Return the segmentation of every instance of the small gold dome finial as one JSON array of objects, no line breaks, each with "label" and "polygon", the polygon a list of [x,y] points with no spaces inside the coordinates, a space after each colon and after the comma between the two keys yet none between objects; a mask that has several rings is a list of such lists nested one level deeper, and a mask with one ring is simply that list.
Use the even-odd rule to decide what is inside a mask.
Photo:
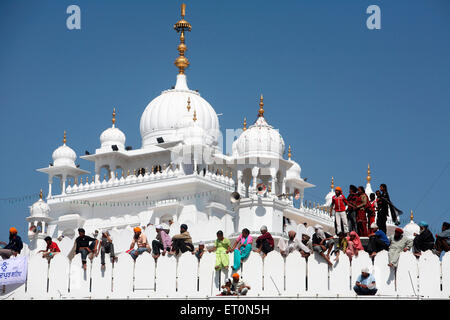
[{"label": "small gold dome finial", "polygon": [[174,29],[178,32],[176,33],[181,32],[180,37],[180,44],[178,45],[179,57],[174,61],[175,66],[179,68],[179,74],[184,74],[184,70],[189,66],[189,62],[188,60],[184,55],[187,49],[187,47],[185,44],[185,39],[184,32],[187,31],[191,31],[192,27],[191,27],[190,23],[185,20],[184,19],[186,7],[187,6],[183,3],[181,6],[181,15],[182,19],[175,24]]},{"label": "small gold dome finial", "polygon": [[42,189],[40,189],[40,192],[39,196],[42,201],[43,198],[43,193]]},{"label": "small gold dome finial", "polygon": [[116,120],[116,118],[115,120],[116,112],[114,107],[113,110],[112,117],[113,115],[112,122],[114,128]]},{"label": "small gold dome finial", "polygon": [[334,177],[332,177],[331,182],[331,189],[334,190]]},{"label": "small gold dome finial", "polygon": [[191,107],[190,104],[191,100],[190,102],[190,97],[188,97],[187,104],[187,109],[189,113]]},{"label": "small gold dome finial", "polygon": [[371,179],[371,177],[370,164],[368,164],[367,174],[367,178],[365,179],[367,179],[367,183],[370,183]]},{"label": "small gold dome finial", "polygon": [[414,216],[413,215],[413,210],[411,210],[410,220],[413,221]]},{"label": "small gold dome finial", "polygon": [[64,131],[63,142],[64,146],[65,145],[67,140],[66,137],[66,131]]},{"label": "small gold dome finial", "polygon": [[247,126],[246,117],[244,117],[243,130],[244,132],[247,128]]},{"label": "small gold dome finial", "polygon": [[288,152],[288,158],[290,161],[291,157],[291,145],[289,145]]},{"label": "small gold dome finial", "polygon": [[196,112],[196,110],[194,110],[193,120],[194,122],[197,121]]},{"label": "small gold dome finial", "polygon": [[264,113],[264,109],[263,108],[264,104],[263,99],[263,94],[261,94],[260,98],[260,102],[259,104],[260,108],[258,114],[259,117],[263,117]]}]

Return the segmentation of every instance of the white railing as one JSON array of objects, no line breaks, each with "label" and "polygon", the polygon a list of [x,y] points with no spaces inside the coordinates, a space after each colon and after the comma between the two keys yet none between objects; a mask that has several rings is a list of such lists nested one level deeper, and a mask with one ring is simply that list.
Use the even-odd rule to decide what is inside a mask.
[{"label": "white railing", "polygon": [[[88,259],[86,272],[81,267],[81,261],[79,253],[71,262],[64,254],[57,254],[50,263],[39,254],[31,255],[28,265],[28,277],[26,285],[11,285],[6,287],[0,298],[18,299],[137,299],[170,297],[175,298],[202,298],[215,297],[220,291],[219,289],[225,278],[230,276],[232,271],[214,271],[215,253],[205,253],[200,261],[190,253],[185,253],[177,258],[173,256],[160,256],[156,263],[150,254],[144,253],[134,261],[129,254],[121,253],[115,266],[110,263],[108,253],[106,257],[106,271],[101,271],[100,256],[94,258],[92,262]],[[430,251],[424,252],[418,260],[411,252],[402,252],[396,272],[388,266],[388,252],[384,251],[378,253],[373,262],[366,252],[362,252],[350,262],[347,256],[342,253],[338,262],[330,269],[321,256],[311,255],[307,261],[297,252],[292,253],[285,259],[278,252],[273,251],[264,259],[253,251],[238,271],[246,283],[251,286],[248,297],[271,297],[292,298],[311,297],[352,297],[356,297],[352,287],[362,267],[368,267],[375,277],[378,291],[375,297],[402,298],[450,298],[450,253],[445,254],[442,261]],[[233,254],[230,254],[230,267],[233,263]]]},{"label": "white railing", "polygon": [[[150,173],[148,171],[143,175],[141,174],[137,176],[135,174],[131,174],[126,177],[116,178],[111,178],[108,180],[104,179],[103,181],[97,180],[96,182],[94,179],[90,182],[87,181],[83,183],[81,182],[72,186],[67,186],[65,190],[66,194],[73,194],[85,191],[89,191],[121,186],[126,185],[132,185],[141,183],[145,183],[180,177],[186,175],[177,168],[174,170],[169,167],[168,169],[162,172]],[[191,175],[203,177],[208,180],[219,182],[225,186],[231,187],[234,186],[234,179],[222,174],[216,174],[206,170],[204,177],[202,171],[199,174],[195,172]]]}]

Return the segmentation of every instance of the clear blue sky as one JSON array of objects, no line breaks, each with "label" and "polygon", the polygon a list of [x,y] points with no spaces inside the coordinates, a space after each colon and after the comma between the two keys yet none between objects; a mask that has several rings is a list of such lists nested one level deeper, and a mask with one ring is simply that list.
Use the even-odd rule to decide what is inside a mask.
[{"label": "clear blue sky", "polygon": [[[244,115],[251,124],[257,115],[259,94],[264,93],[266,118],[270,124],[279,129],[286,143],[292,146],[294,159],[300,163],[303,176],[318,187],[305,192],[305,199],[323,202],[333,175],[336,183],[347,190],[349,184],[365,185],[367,163],[371,165],[374,191],[382,182],[387,184],[394,203],[405,212],[402,225],[409,220],[409,211],[415,208],[415,220],[427,220],[436,232],[444,219],[449,220],[450,140],[450,0],[399,1],[253,1],[187,1],[187,19],[193,27],[186,40],[191,65],[187,72],[190,88],[199,90],[221,116],[221,130],[241,127]],[[108,0],[51,0],[45,1],[1,0],[0,5],[0,134],[2,153],[0,164],[2,169],[1,198],[16,197],[39,192],[40,187],[47,193],[47,176],[34,170],[49,165],[53,150],[60,146],[64,129],[68,131],[68,145],[81,155],[87,150],[94,151],[100,144],[98,135],[110,125],[112,107],[117,107],[117,125],[127,136],[127,144],[137,148],[141,146],[139,123],[141,115],[149,101],[174,84],[177,71],[173,64],[177,54],[178,37],[172,27],[179,18],[180,1]],[[16,226],[26,239],[26,216],[34,199],[11,204],[0,200],[0,238],[5,240],[9,226]],[[66,29],[66,8],[73,3],[81,7],[81,30]],[[381,30],[368,30],[366,8],[373,3],[381,7]],[[81,168],[93,171],[93,164],[78,158]]]}]

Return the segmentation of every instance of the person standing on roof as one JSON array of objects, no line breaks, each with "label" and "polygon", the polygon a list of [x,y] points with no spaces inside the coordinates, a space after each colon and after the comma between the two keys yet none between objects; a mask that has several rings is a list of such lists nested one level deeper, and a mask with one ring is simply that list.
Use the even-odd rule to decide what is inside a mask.
[{"label": "person standing on roof", "polygon": [[342,193],[342,189],[339,186],[335,188],[335,194],[332,198],[332,201],[330,207],[330,217],[332,216],[332,212],[334,208],[335,215],[336,229],[336,235],[343,231],[346,235],[348,232],[348,222],[346,214],[346,210],[347,200]]}]

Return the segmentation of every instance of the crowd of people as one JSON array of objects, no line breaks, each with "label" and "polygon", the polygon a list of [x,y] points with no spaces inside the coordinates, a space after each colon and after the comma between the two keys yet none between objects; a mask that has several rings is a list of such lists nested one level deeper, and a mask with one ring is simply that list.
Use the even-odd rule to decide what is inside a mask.
[{"label": "crowd of people", "polygon": [[[428,224],[422,220],[419,224],[420,232],[411,239],[403,235],[403,230],[397,226],[393,236],[386,237],[386,223],[387,209],[391,204],[386,186],[381,184],[378,199],[372,193],[369,201],[362,187],[350,186],[350,196],[345,198],[340,187],[336,187],[330,210],[334,209],[337,238],[324,230],[320,224],[315,225],[312,237],[305,233],[298,237],[296,231],[290,230],[286,241],[282,236],[278,242],[279,252],[285,257],[292,252],[297,251],[306,259],[315,251],[332,267],[333,263],[330,256],[335,255],[334,262],[338,263],[341,252],[349,257],[350,261],[362,251],[366,251],[372,259],[381,250],[388,250],[388,267],[397,268],[401,252],[411,250],[415,256],[419,257],[423,251],[431,250],[439,256],[450,249],[450,225],[447,221],[443,223],[441,232],[435,235],[436,239],[428,228]],[[170,227],[164,224],[155,225],[156,237],[150,244],[141,227],[136,227],[127,253],[135,260],[145,252],[151,253],[155,260],[162,255],[178,255],[189,251],[200,260],[205,252],[215,252],[215,270],[229,269],[229,253],[234,252],[234,258],[232,267],[233,273],[232,277],[227,279],[220,295],[245,295],[251,287],[244,283],[237,272],[243,260],[249,256],[252,250],[264,257],[275,248],[275,242],[267,227],[263,225],[253,247],[254,241],[249,229],[244,228],[233,244],[226,238],[221,230],[217,231],[214,243],[208,250],[201,241],[195,249],[187,224],[181,224],[179,233],[170,237]],[[101,268],[105,270],[105,254],[109,254],[112,263],[118,262],[118,258],[115,253],[113,239],[108,230],[96,231],[92,237],[87,235],[83,228],[79,228],[70,257],[80,253],[82,268],[86,270],[86,261],[101,253]],[[22,241],[15,228],[10,228],[9,243],[0,242],[0,256],[4,259],[19,255],[23,247]],[[375,279],[365,268],[356,282],[354,289],[357,294],[376,294]],[[61,250],[51,237],[46,236],[46,249],[37,252],[50,261]],[[367,235],[369,239],[365,246],[359,238],[363,235]],[[377,225],[381,221],[382,228]],[[366,211],[367,206],[372,209]]]},{"label": "crowd of people", "polygon": [[403,212],[392,204],[388,193],[386,184],[381,184],[380,189],[368,196],[367,195],[363,186],[357,187],[353,185],[349,185],[349,195],[345,197],[341,187],[336,187],[329,211],[331,217],[334,211],[336,235],[341,232],[348,233],[354,230],[359,236],[366,237],[373,232],[371,226],[375,221],[379,229],[386,233],[387,231],[386,221],[390,213],[392,221],[397,225],[401,224],[397,216]]}]

